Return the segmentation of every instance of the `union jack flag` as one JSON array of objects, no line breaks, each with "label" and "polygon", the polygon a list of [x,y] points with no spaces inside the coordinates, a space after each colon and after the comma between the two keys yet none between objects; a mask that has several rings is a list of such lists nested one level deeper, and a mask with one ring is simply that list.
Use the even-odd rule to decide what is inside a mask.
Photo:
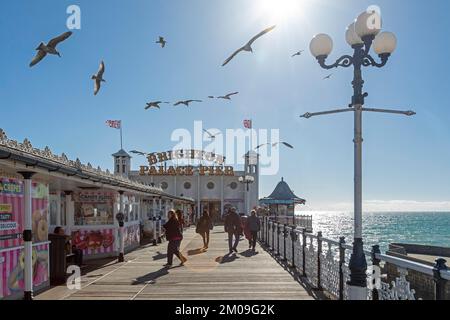
[{"label": "union jack flag", "polygon": [[106,123],[106,125],[112,128],[121,129],[121,120],[107,120]]},{"label": "union jack flag", "polygon": [[252,120],[244,120],[243,123],[244,127],[248,129],[252,129]]}]

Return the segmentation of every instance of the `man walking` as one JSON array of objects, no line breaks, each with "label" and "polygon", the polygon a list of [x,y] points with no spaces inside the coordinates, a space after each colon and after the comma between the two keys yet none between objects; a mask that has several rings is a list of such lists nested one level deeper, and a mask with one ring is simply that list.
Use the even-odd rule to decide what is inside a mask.
[{"label": "man walking", "polygon": [[[240,236],[242,232],[242,226],[240,218],[236,211],[236,208],[231,208],[230,212],[229,213],[225,218],[225,223],[224,221],[225,228],[225,232],[229,233],[228,234],[229,250],[230,255],[233,251],[237,253],[238,252],[237,247],[239,243]],[[233,235],[235,238],[234,245],[233,243]]]},{"label": "man walking", "polygon": [[260,230],[260,221],[256,215],[256,211],[252,209],[251,214],[251,215],[247,220],[247,225],[251,235],[250,238],[250,244],[252,248],[253,251],[255,251],[256,244],[257,240],[257,235]]}]

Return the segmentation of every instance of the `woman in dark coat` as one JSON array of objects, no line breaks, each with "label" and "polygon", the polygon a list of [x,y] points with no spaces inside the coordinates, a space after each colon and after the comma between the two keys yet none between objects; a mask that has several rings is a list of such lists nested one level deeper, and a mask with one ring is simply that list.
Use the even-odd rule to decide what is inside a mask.
[{"label": "woman in dark coat", "polygon": [[184,265],[187,260],[181,253],[179,250],[181,242],[183,238],[182,234],[180,231],[180,225],[177,218],[175,211],[171,210],[168,212],[169,220],[167,223],[163,225],[166,233],[166,239],[169,241],[167,249],[167,264],[164,266],[172,266],[173,259],[173,255],[176,255],[180,259],[181,263],[180,265]]},{"label": "woman in dark coat", "polygon": [[200,234],[202,236],[204,245],[202,249],[207,249],[209,245],[210,233],[211,228],[212,230],[212,222],[210,218],[209,214],[207,210],[204,210],[203,215],[199,220],[197,224],[196,232]]}]

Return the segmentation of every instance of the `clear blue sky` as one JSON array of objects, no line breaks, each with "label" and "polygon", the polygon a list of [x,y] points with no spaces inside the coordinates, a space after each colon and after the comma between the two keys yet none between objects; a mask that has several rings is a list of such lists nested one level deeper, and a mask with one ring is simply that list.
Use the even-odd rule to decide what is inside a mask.
[{"label": "clear blue sky", "polygon": [[[118,132],[105,126],[106,119],[121,119],[124,124],[124,141],[126,149],[157,151],[171,149],[170,134],[176,128],[192,129],[194,120],[203,120],[206,126],[222,129],[242,127],[242,119],[252,118],[256,128],[279,128],[283,139],[295,145],[295,150],[282,149],[280,174],[261,178],[261,195],[266,196],[283,176],[298,195],[305,197],[312,208],[333,208],[333,204],[351,202],[353,197],[353,125],[351,113],[307,120],[297,117],[305,112],[347,106],[351,96],[351,69],[335,70],[333,79],[321,81],[328,72],[320,68],[307,49],[314,33],[325,32],[332,36],[336,45],[330,59],[351,51],[344,39],[345,27],[369,5],[378,4],[382,10],[385,30],[396,32],[399,47],[384,69],[365,69],[366,90],[370,93],[366,106],[414,109],[418,115],[412,118],[366,113],[364,123],[364,200],[393,201],[394,200],[426,202],[431,210],[437,202],[450,201],[450,117],[449,98],[450,68],[448,34],[450,27],[450,2],[443,0],[418,1],[398,0],[363,1],[359,0],[297,0],[301,8],[293,14],[274,14],[280,10],[263,10],[260,0],[134,0],[56,1],[4,0],[0,6],[0,38],[3,45],[0,62],[0,125],[11,138],[22,140],[27,137],[38,147],[50,146],[54,152],[107,168],[112,168],[111,154],[119,149]],[[28,66],[38,44],[66,31],[66,8],[72,4],[80,5],[82,12],[82,28],[59,47],[63,58],[50,56],[31,70]],[[190,109],[167,107],[159,111],[144,112],[145,102],[153,100],[172,100],[222,94],[234,91],[241,92],[232,103],[217,101],[194,105]],[[251,37],[276,21],[277,29],[254,44],[254,54],[243,53],[223,69],[220,65],[227,56]],[[91,76],[97,69],[101,58],[105,61],[107,82],[98,96],[94,97]],[[160,34],[169,40],[164,50],[153,43]],[[306,50],[302,56],[291,60],[290,55],[300,49]],[[142,160],[134,158],[134,165],[144,164]]]}]

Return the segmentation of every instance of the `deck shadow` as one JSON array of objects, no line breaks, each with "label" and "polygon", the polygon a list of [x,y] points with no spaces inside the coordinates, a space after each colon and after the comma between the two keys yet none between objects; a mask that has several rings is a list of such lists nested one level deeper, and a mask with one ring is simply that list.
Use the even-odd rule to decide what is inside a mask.
[{"label": "deck shadow", "polygon": [[161,260],[167,258],[167,254],[163,253],[162,254],[159,250],[158,252],[157,250],[156,255],[155,255],[151,258],[154,260]]},{"label": "deck shadow", "polygon": [[199,248],[197,249],[188,250],[187,252],[188,256],[192,256],[201,254],[206,252],[207,251],[202,248]]},{"label": "deck shadow", "polygon": [[130,284],[134,285],[147,284],[150,282],[156,282],[155,280],[159,278],[169,274],[169,267],[164,267],[160,269],[160,270],[146,274],[146,275],[137,278]]},{"label": "deck shadow", "polygon": [[246,257],[246,258],[250,258],[259,254],[259,252],[258,251],[254,251],[251,249],[249,249],[245,251],[240,253],[240,255]]},{"label": "deck shadow", "polygon": [[227,254],[224,256],[220,256],[215,259],[216,262],[222,264],[226,263],[230,263],[240,258],[235,254]]}]

